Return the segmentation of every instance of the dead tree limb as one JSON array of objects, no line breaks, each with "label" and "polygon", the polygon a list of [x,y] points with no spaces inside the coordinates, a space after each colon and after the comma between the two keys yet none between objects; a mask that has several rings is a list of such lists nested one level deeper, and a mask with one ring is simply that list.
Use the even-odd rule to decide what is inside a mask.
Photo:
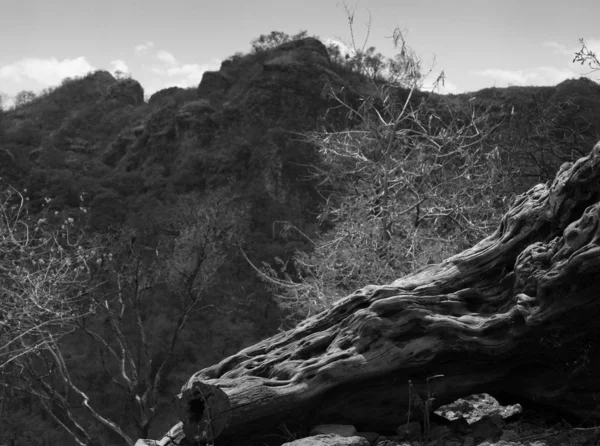
[{"label": "dead tree limb", "polygon": [[443,374],[429,383],[435,398],[433,409],[459,397],[479,392],[543,404],[581,421],[600,422],[600,353],[600,172],[600,142],[589,155],[572,164],[563,165],[552,184],[539,185],[517,198],[494,234],[471,248],[438,264],[384,286],[367,286],[338,302],[334,307],[301,323],[295,329],[273,336],[191,376],[175,400],[183,432],[189,441],[223,440],[254,432],[264,432],[281,422],[292,423],[345,422],[354,424],[359,430],[389,430],[406,421],[409,403],[409,380],[420,395],[426,396],[426,377]]}]

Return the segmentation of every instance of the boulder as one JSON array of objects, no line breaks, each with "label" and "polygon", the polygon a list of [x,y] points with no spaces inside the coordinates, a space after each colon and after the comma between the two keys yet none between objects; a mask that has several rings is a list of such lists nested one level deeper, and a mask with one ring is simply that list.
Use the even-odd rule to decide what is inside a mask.
[{"label": "boulder", "polygon": [[203,75],[200,83],[198,87],[198,93],[201,97],[205,97],[217,95],[224,95],[232,85],[233,81],[226,75],[219,71],[206,71]]},{"label": "boulder", "polygon": [[351,437],[356,435],[357,431],[355,427],[350,425],[328,424],[321,424],[323,425],[318,425],[312,428],[309,433],[310,435],[333,434],[345,437]]},{"label": "boulder", "polygon": [[471,425],[472,431],[471,436],[477,440],[490,439],[494,439],[502,434],[502,430],[494,420],[488,416],[486,416]]},{"label": "boulder", "polygon": [[171,87],[167,88],[164,88],[151,95],[148,100],[148,104],[152,105],[161,106],[177,103],[177,96],[185,94],[185,88],[177,87]]},{"label": "boulder", "polygon": [[332,434],[326,434],[324,435],[319,435],[308,437],[283,444],[282,446],[369,446],[369,442],[365,438],[357,436],[348,437]]},{"label": "boulder", "polygon": [[171,87],[164,89],[160,90],[150,96],[148,103],[149,105],[158,106],[168,105],[170,101],[171,102],[176,103],[176,95],[185,93],[185,89],[180,87]]},{"label": "boulder", "polygon": [[380,436],[380,434],[376,432],[357,432],[356,435],[365,438],[370,444],[374,445],[377,441],[377,440]]},{"label": "boulder", "polygon": [[109,86],[106,93],[106,98],[116,100],[125,104],[136,106],[144,103],[144,92],[142,86],[136,81],[132,79],[121,79]]},{"label": "boulder", "polygon": [[108,88],[116,82],[115,78],[110,72],[103,70],[98,70],[88,75],[84,78],[84,82],[89,85],[94,85],[95,89],[97,93],[105,92],[107,88]]}]

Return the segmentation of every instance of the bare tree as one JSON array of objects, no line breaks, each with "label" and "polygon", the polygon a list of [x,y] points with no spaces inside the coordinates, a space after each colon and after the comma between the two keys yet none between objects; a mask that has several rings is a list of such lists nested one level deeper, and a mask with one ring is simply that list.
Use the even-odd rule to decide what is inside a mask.
[{"label": "bare tree", "polygon": [[593,72],[600,71],[600,61],[596,53],[591,50],[586,46],[583,37],[579,41],[581,45],[581,49],[576,53],[572,63],[578,62],[582,65],[587,64],[590,69],[591,69],[590,73]]},{"label": "bare tree", "polygon": [[88,296],[92,274],[90,264],[94,259],[96,252],[92,246],[84,246],[83,234],[75,228],[73,218],[67,218],[57,229],[43,216],[33,223],[26,207],[26,198],[14,188],[8,186],[0,194],[0,370],[45,347],[49,334],[55,340],[74,330],[76,319],[96,311]]},{"label": "bare tree", "polygon": [[[195,313],[209,308],[203,298],[216,279],[217,271],[226,259],[227,252],[243,240],[245,217],[244,207],[234,207],[226,189],[209,192],[205,198],[194,195],[182,196],[176,204],[164,210],[162,224],[166,232],[177,236],[165,236],[155,247],[137,246],[131,233],[123,233],[117,242],[107,243],[113,250],[106,251],[98,263],[102,285],[89,295],[96,312],[92,315],[81,315],[73,320],[70,340],[45,332],[36,354],[26,356],[21,365],[20,378],[14,377],[13,388],[34,396],[52,419],[63,428],[80,445],[98,444],[89,430],[87,420],[93,420],[121,438],[125,444],[133,446],[136,437],[147,437],[160,400],[159,395],[182,333]],[[80,378],[72,373],[79,366],[65,354],[72,351],[75,341],[81,350],[92,348],[98,351],[102,368],[119,395],[123,405],[131,408],[131,422],[125,424],[102,411]],[[160,307],[161,331],[155,328],[158,320],[149,316],[149,309]],[[136,427],[135,437],[127,429],[132,423]]]},{"label": "bare tree", "polygon": [[[506,178],[502,175],[499,151],[482,144],[493,128],[485,111],[471,105],[466,113],[457,112],[432,95],[421,91],[423,79],[418,70],[420,63],[405,42],[401,31],[395,30],[394,35],[395,47],[401,49],[393,72],[384,79],[371,75],[377,71],[367,68],[357,70],[365,74],[363,82],[353,87],[329,84],[325,93],[350,117],[353,127],[342,131],[324,130],[304,134],[302,138],[318,147],[320,163],[311,167],[325,204],[318,219],[326,231],[314,242],[312,253],[298,252],[291,262],[265,267],[262,275],[277,289],[281,305],[291,311],[295,322],[327,307],[364,283],[380,283],[390,281],[427,263],[435,262],[489,234],[504,210],[500,191]],[[286,231],[294,230],[289,224]],[[436,82],[444,81],[441,75]]]},{"label": "bare tree", "polygon": [[421,69],[421,62],[414,51],[406,44],[405,32],[399,28],[395,29],[391,37],[396,54],[392,58],[387,58],[374,47],[368,45],[371,27],[371,17],[370,12],[366,25],[366,35],[360,44],[355,32],[356,7],[352,8],[342,1],[348,24],[350,35],[350,42],[344,44],[349,52],[342,59],[338,46],[330,45],[329,50],[336,62],[341,63],[355,72],[367,77],[372,81],[386,82],[391,84],[409,86],[417,83],[422,76]]}]

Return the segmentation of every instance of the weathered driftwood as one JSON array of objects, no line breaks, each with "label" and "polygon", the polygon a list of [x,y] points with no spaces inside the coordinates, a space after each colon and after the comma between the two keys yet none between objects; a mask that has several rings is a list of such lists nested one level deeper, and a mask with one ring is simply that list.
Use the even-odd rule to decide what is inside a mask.
[{"label": "weathered driftwood", "polygon": [[[600,421],[599,347],[597,341],[600,324],[600,142],[590,155],[571,165],[564,165],[551,185],[539,185],[518,198],[494,234],[470,249],[386,286],[366,286],[336,304],[333,308],[301,323],[297,328],[276,335],[191,376],[176,399],[177,411],[187,440],[225,439],[270,430],[280,422],[293,423],[345,422],[354,424],[359,430],[389,430],[406,421],[409,407],[409,380],[423,399],[427,394],[426,378],[443,374],[429,381],[429,390],[435,394],[434,408],[459,397],[484,391],[502,399],[510,396],[524,403],[530,401],[552,407],[569,416],[589,422]],[[413,406],[410,419],[418,419],[423,414]]]}]

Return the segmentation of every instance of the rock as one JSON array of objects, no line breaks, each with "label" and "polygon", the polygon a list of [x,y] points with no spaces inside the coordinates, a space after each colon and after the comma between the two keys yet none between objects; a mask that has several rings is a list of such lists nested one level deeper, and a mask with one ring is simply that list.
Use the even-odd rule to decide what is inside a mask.
[{"label": "rock", "polygon": [[500,414],[501,414],[505,421],[506,423],[508,419],[514,420],[518,419],[520,414],[522,414],[523,410],[521,404],[513,404],[515,405],[504,406]]},{"label": "rock", "polygon": [[85,77],[95,83],[102,84],[100,85],[108,86],[115,82],[115,77],[109,72],[105,70],[98,70]]},{"label": "rock", "polygon": [[[497,441],[492,440],[488,441],[483,441],[476,446],[524,446],[524,444],[520,442],[508,441],[499,440]],[[538,442],[526,443],[527,446],[548,446],[548,444],[542,441],[543,442]],[[563,443],[556,443],[562,446]],[[584,445],[579,445],[582,446]]]},{"label": "rock", "polygon": [[331,424],[322,424],[314,427],[310,430],[309,435],[318,435],[333,434],[338,435],[344,437],[351,437],[357,435],[357,431],[355,427],[351,425]]},{"label": "rock", "polygon": [[451,422],[449,426],[452,431],[458,434],[463,435],[467,434],[473,431],[470,425],[465,418],[461,417],[457,418]]},{"label": "rock", "polygon": [[460,398],[451,403],[440,407],[434,413],[441,415],[449,419],[453,420],[460,417],[464,417],[469,423],[473,423],[480,419],[484,416],[489,415],[498,414],[504,418],[520,413],[522,410],[520,404],[510,405],[501,405],[497,399],[485,393],[473,394],[463,398]]},{"label": "rock", "polygon": [[414,421],[407,424],[403,424],[397,427],[396,432],[400,438],[405,439],[413,440],[419,438],[422,434],[421,423]]},{"label": "rock", "polygon": [[381,436],[377,441],[376,446],[415,446],[409,442],[405,441],[393,440],[387,437],[385,437]]},{"label": "rock", "polygon": [[132,79],[124,79],[116,82],[107,88],[106,99],[115,99],[126,104],[136,106],[144,103],[144,92],[142,86],[136,81]]},{"label": "rock", "polygon": [[212,96],[216,94],[224,94],[228,91],[232,84],[232,80],[227,76],[221,72],[211,71],[206,71],[203,75],[200,83],[198,86],[198,94],[203,97],[208,96]]},{"label": "rock", "polygon": [[357,436],[345,437],[333,434],[323,434],[309,437],[282,444],[282,446],[369,446],[369,442],[365,438]]},{"label": "rock", "polygon": [[180,87],[170,87],[165,89],[160,90],[150,96],[147,104],[154,105],[166,105],[171,102],[176,103],[176,96],[181,93],[185,92],[185,89]]},{"label": "rock", "polygon": [[491,421],[499,428],[502,428],[504,424],[504,422],[503,418],[500,414],[496,413],[497,414],[492,414],[490,417]]},{"label": "rock", "polygon": [[376,444],[378,439],[380,436],[380,434],[376,432],[357,432],[356,435],[365,438],[371,445]]},{"label": "rock", "polygon": [[463,446],[473,446],[475,445],[475,441],[474,438],[469,436],[464,439]]},{"label": "rock", "polygon": [[472,430],[473,428],[472,436],[476,439],[491,439],[500,435],[502,431],[500,427],[494,422],[490,416],[486,416],[471,425]]},{"label": "rock", "polygon": [[181,429],[182,424],[178,423],[169,430],[164,436],[161,440],[143,439],[138,439],[135,444],[135,446],[173,446],[187,443],[183,436],[183,432]]}]

